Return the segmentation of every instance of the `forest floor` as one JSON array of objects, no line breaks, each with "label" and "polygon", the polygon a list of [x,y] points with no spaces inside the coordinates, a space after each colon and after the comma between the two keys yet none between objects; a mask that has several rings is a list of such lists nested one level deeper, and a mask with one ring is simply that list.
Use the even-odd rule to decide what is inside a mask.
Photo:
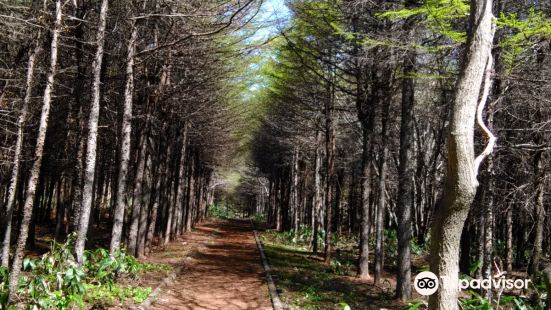
[{"label": "forest floor", "polygon": [[250,222],[243,220],[213,220],[197,225],[192,233],[187,233],[179,240],[171,243],[165,250],[154,254],[147,260],[157,263],[167,263],[167,260],[172,260],[172,264],[181,264],[182,269],[173,283],[162,289],[156,300],[149,309],[188,309],[207,310],[222,309],[229,310],[236,309],[265,310],[272,309],[263,269]]},{"label": "forest floor", "polygon": [[397,310],[407,308],[407,305],[394,299],[395,281],[392,270],[384,270],[381,281],[378,285],[373,284],[373,280],[362,281],[356,277],[355,256],[347,250],[340,250],[335,253],[331,264],[325,264],[321,255],[315,255],[306,247],[299,242],[293,243],[279,233],[272,230],[263,230],[261,234],[261,240],[271,268],[271,272],[282,299],[285,304],[293,310],[360,309],[364,310],[373,309]]}]

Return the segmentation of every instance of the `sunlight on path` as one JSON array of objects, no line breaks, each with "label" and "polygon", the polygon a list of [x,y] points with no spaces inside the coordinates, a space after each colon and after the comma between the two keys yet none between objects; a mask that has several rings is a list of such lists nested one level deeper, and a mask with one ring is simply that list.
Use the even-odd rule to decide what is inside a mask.
[{"label": "sunlight on path", "polygon": [[196,253],[187,258],[182,272],[174,283],[161,292],[159,298],[150,309],[252,309],[265,310],[272,309],[263,272],[251,227],[247,221],[217,221],[197,226],[194,232],[186,236],[186,242],[200,244]]}]

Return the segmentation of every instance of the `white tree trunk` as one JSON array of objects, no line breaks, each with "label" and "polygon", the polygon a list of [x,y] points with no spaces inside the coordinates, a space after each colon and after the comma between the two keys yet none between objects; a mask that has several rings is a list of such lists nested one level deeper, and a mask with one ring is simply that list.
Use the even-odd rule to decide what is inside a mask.
[{"label": "white tree trunk", "polygon": [[47,130],[51,103],[51,98],[54,87],[54,81],[57,69],[58,51],[58,41],[61,29],[62,11],[61,0],[56,0],[55,22],[52,36],[50,58],[50,66],[43,98],[43,102],[35,150],[35,156],[33,165],[29,177],[26,193],[26,198],[23,207],[23,215],[14,258],[10,274],[8,303],[12,304],[15,300],[20,271],[21,271],[23,257],[29,230],[29,226],[32,214],[36,191],[42,161],[44,144]]},{"label": "white tree trunk", "polygon": [[129,161],[130,159],[132,110],[133,102],[134,80],[134,64],[135,48],[138,31],[135,20],[132,24],[132,31],[130,41],[128,45],[126,76],[125,96],[122,129],[121,154],[115,210],[113,222],[112,235],[110,246],[110,252],[113,253],[120,249],[120,247],[126,202],[125,200]]},{"label": "white tree trunk", "polygon": [[41,50],[41,34],[40,31],[36,40],[36,45],[29,58],[27,69],[26,92],[25,96],[17,124],[17,134],[10,185],[8,191],[8,199],[6,207],[6,224],[4,238],[2,245],[1,260],[1,266],[5,267],[9,267],[9,259],[11,236],[11,231],[12,219],[19,173],[23,139],[24,134],[23,130],[27,117],[29,104],[31,99],[34,82],[34,73],[36,62],[36,58]]},{"label": "white tree trunk", "polygon": [[97,36],[97,48],[95,58],[92,66],[93,70],[92,99],[88,125],[88,133],[85,171],[81,207],[81,215],[75,248],[78,263],[83,263],[83,256],[88,228],[92,202],[94,177],[95,173],[97,144],[97,139],[100,104],[100,84],[101,70],[104,51],[104,42],[108,4],[108,0],[103,0],[101,6]]},{"label": "white tree trunk", "polygon": [[188,125],[189,124],[185,124],[182,135],[182,143],[180,159],[180,163],[178,177],[179,181],[177,191],[176,199],[178,206],[178,215],[176,220],[177,224],[177,235],[183,234],[185,227],[185,207],[184,193],[186,182],[185,183],[186,153]]},{"label": "white tree trunk", "polygon": [[[462,229],[475,195],[478,183],[476,177],[478,172],[475,164],[474,143],[474,129],[477,107],[485,102],[478,102],[485,76],[490,73],[493,30],[492,0],[471,0],[471,13],[469,23],[469,33],[466,48],[466,52],[455,89],[455,98],[453,103],[449,129],[448,144],[448,164],[446,184],[442,198],[437,207],[431,233],[431,271],[441,278],[439,290],[429,298],[429,309],[442,309],[451,310],[458,309],[458,298],[459,248]],[[485,88],[489,87],[489,79],[486,79]]]}]

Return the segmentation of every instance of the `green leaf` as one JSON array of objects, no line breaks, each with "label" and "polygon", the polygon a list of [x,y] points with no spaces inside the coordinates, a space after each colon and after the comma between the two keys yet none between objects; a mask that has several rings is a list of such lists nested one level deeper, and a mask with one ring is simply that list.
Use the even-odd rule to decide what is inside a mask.
[{"label": "green leaf", "polygon": [[481,261],[479,260],[477,260],[471,264],[468,269],[468,273],[472,276],[481,266]]}]

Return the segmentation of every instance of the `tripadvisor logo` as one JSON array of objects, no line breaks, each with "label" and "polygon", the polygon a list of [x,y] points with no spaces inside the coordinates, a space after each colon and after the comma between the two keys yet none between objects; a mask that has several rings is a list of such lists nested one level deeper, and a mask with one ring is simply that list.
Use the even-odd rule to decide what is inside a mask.
[{"label": "tripadvisor logo", "polygon": [[[531,281],[530,279],[509,279],[502,276],[502,277],[486,279],[459,279],[457,286],[458,290],[471,289],[505,289],[509,290],[514,289],[526,289]],[[414,283],[414,288],[420,295],[427,296],[434,294],[439,289],[440,282],[437,276],[433,273],[429,271],[419,273],[415,278]],[[448,283],[448,277],[440,277],[443,283]]]},{"label": "tripadvisor logo", "polygon": [[414,287],[417,292],[422,295],[425,296],[431,295],[436,292],[439,286],[439,282],[437,276],[433,273],[429,271],[425,271],[418,274],[415,278],[414,283]]}]

